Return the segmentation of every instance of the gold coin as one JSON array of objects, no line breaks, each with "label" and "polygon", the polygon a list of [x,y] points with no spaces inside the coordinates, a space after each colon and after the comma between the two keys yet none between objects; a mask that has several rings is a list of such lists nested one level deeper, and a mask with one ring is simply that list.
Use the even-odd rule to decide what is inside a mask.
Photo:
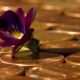
[{"label": "gold coin", "polygon": [[66,57],[65,60],[67,63],[74,65],[80,66],[80,52],[76,52],[78,53],[75,53]]},{"label": "gold coin", "polygon": [[8,65],[6,64],[0,63],[0,78],[5,77],[14,76],[22,74],[24,69],[23,67],[16,66],[12,65]]}]

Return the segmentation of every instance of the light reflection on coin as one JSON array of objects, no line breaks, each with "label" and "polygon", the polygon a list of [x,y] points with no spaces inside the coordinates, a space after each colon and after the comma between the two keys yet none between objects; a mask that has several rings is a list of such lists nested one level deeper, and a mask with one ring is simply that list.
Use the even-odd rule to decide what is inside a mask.
[{"label": "light reflection on coin", "polygon": [[[50,30],[54,32],[57,32],[57,33],[66,33],[66,34],[69,34],[73,36],[73,39],[74,39],[78,41],[80,40],[80,32],[79,31],[80,31],[80,29],[79,26],[74,26],[74,27],[77,27],[72,29],[72,27],[71,28],[69,26],[67,27],[67,26],[66,27],[64,26],[65,28],[59,28],[59,27],[55,28],[56,30],[52,30],[50,29]],[[68,27],[69,27],[69,28]],[[71,29],[72,29],[72,30]],[[70,31],[71,30],[71,31]]]},{"label": "light reflection on coin", "polygon": [[[28,55],[28,59],[24,60],[24,59],[19,60],[21,59],[12,59],[10,54],[5,55],[1,57],[0,61],[3,63],[8,64],[16,65],[28,67],[37,66],[41,65],[39,64],[47,63],[50,64],[60,62],[61,64],[64,60],[64,56],[60,54],[53,53],[49,53],[45,52],[47,53],[40,52],[39,57],[39,59],[35,59],[29,58],[29,57]],[[23,52],[23,54],[24,54],[24,53]],[[48,62],[46,62],[46,61],[47,61]]]},{"label": "light reflection on coin", "polygon": [[62,33],[58,33],[50,31],[44,31],[38,30],[40,31],[35,31],[34,33],[34,37],[39,40],[41,44],[51,42],[51,41],[54,42],[66,40],[69,40],[73,38],[74,37],[68,34]]},{"label": "light reflection on coin", "polygon": [[29,77],[21,76],[13,76],[13,77],[1,78],[0,79],[1,80],[43,80],[41,79],[37,78],[39,79]]},{"label": "light reflection on coin", "polygon": [[29,1],[25,0],[21,0],[24,2],[29,4],[33,4],[37,5],[41,4],[42,0],[27,0]]},{"label": "light reflection on coin", "polygon": [[33,68],[28,71],[30,72],[26,72],[26,76],[38,78],[44,78],[42,79],[47,78],[54,79],[55,80],[56,77],[58,80],[64,80],[62,79],[66,80],[70,80],[76,78],[80,76],[80,67],[74,66],[67,64],[51,64],[47,66],[45,65],[41,67],[33,67]]},{"label": "light reflection on coin", "polygon": [[50,23],[46,22],[48,23],[44,22],[35,21],[32,25],[32,29],[33,27],[35,31],[42,30],[55,30],[64,25],[61,24],[55,23]]},{"label": "light reflection on coin", "polygon": [[14,76],[22,74],[22,73],[24,69],[21,67],[12,65],[8,65],[6,64],[0,63],[0,78],[5,77]]},{"label": "light reflection on coin", "polygon": [[72,7],[74,8],[70,9],[66,9],[64,12],[64,15],[71,17],[73,17],[80,18],[80,13],[79,8]]},{"label": "light reflection on coin", "polygon": [[[41,73],[43,76],[46,76],[42,74],[44,74],[44,72],[51,71],[52,74],[53,75],[56,77],[64,79],[69,79],[67,80],[72,79],[79,77],[80,75],[80,67],[76,66],[70,65],[66,63],[67,64],[51,64],[48,66],[44,65],[43,64],[41,68],[44,70],[40,72],[39,70],[34,70],[33,69],[32,74],[40,75]],[[51,72],[47,72],[49,73]],[[31,74],[31,71],[30,72]],[[53,72],[54,73],[52,73],[52,72]],[[28,73],[27,72],[27,74],[28,74]],[[51,74],[50,74],[50,75],[51,75]]]},{"label": "light reflection on coin", "polygon": [[0,56],[2,56],[6,54],[10,54],[12,49],[12,47],[4,47],[6,48],[0,47]]},{"label": "light reflection on coin", "polygon": [[49,42],[41,45],[40,48],[41,50],[46,51],[59,53],[63,53],[66,54],[76,52],[80,50],[80,41],[62,41],[58,42]]},{"label": "light reflection on coin", "polygon": [[75,53],[66,57],[65,60],[67,63],[74,65],[80,66],[80,52],[76,52],[78,53]]},{"label": "light reflection on coin", "polygon": [[54,29],[54,24],[52,27],[53,27],[52,30],[54,31],[55,30],[55,32],[57,32],[61,31],[66,33],[69,32],[79,33],[80,35],[80,29],[79,25],[71,25],[59,24],[55,24],[56,27]]},{"label": "light reflection on coin", "polygon": [[[38,67],[35,67],[31,69],[30,68],[29,72],[26,72],[26,76],[33,78],[39,79],[37,78],[44,80],[49,80],[47,79],[52,80],[61,80],[60,77],[61,75],[58,73],[54,71],[49,71],[49,70]],[[54,75],[58,74],[58,77]]]}]

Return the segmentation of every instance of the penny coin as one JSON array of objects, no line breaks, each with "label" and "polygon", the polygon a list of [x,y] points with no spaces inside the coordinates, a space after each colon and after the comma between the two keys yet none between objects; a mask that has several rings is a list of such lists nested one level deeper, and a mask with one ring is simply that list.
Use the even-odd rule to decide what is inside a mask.
[{"label": "penny coin", "polygon": [[44,51],[48,52],[46,51],[51,52],[62,53],[66,54],[76,52],[80,50],[80,41],[59,41],[57,42],[50,42],[40,45],[40,50]]},{"label": "penny coin", "polygon": [[76,52],[78,53],[75,53],[66,57],[65,60],[67,63],[74,65],[80,66],[80,52]]},{"label": "penny coin", "polygon": [[[8,54],[1,57],[1,59],[0,60],[2,63],[5,63],[5,64],[18,65],[18,66],[24,66],[24,67],[33,67],[33,66],[39,66],[40,64],[43,64],[43,63],[49,63],[50,64],[59,62],[62,63],[64,61],[64,56],[60,54],[57,54],[57,53],[40,52],[39,55],[37,59],[34,59],[28,55],[28,56],[25,55],[27,54],[27,51],[26,52],[22,52],[22,53],[20,52],[20,56],[18,55],[18,57],[16,59],[12,59],[11,54]],[[21,55],[21,54],[23,54]],[[22,56],[23,56],[23,57]],[[26,57],[25,57],[26,56]]]},{"label": "penny coin", "polygon": [[24,67],[22,67],[11,65],[0,63],[0,78],[5,77],[14,76],[22,74],[24,69],[22,68]]},{"label": "penny coin", "polygon": [[73,36],[69,34],[61,33],[59,33],[51,31],[46,31],[38,30],[40,31],[35,31],[34,34],[34,38],[38,39],[39,40],[41,44],[49,42],[55,42],[59,41],[68,40],[72,39]]}]

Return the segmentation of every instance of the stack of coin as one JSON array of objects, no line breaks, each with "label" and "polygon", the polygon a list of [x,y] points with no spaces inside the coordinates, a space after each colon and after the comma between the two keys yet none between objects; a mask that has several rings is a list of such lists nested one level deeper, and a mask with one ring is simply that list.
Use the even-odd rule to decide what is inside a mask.
[{"label": "stack of coin", "polygon": [[66,57],[65,60],[67,63],[74,65],[80,66],[80,52],[76,52],[78,53],[75,53]]},{"label": "stack of coin", "polygon": [[21,75],[23,73],[24,69],[24,68],[17,66],[4,64],[2,63],[0,63],[0,78],[8,77],[12,76]]}]

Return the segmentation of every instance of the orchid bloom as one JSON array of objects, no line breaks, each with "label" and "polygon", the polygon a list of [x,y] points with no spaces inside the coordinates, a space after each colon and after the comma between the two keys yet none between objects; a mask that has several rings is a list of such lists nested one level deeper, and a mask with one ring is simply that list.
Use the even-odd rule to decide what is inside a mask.
[{"label": "orchid bloom", "polygon": [[22,46],[29,41],[32,35],[33,30],[34,29],[30,28],[32,22],[34,21],[36,13],[36,10],[33,8],[30,9],[26,16],[24,14],[24,10],[23,12],[22,8],[18,8],[16,12],[14,12],[10,10],[6,12],[1,16],[0,17],[0,38],[4,40],[1,42],[0,41],[0,46],[7,47],[5,46],[10,46],[14,45],[13,49],[12,50],[12,57],[14,57],[14,53],[15,54],[17,49]]}]

